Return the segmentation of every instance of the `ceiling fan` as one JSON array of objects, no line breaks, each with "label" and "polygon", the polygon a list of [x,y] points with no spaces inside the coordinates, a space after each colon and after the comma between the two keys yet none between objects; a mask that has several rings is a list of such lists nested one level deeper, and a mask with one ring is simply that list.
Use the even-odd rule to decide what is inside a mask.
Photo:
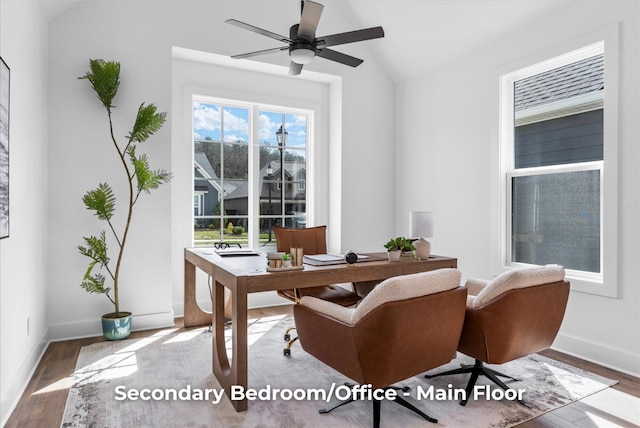
[{"label": "ceiling fan", "polygon": [[281,51],[288,50],[291,60],[289,75],[296,75],[300,74],[304,65],[310,63],[317,56],[353,67],[360,65],[364,60],[327,48],[327,47],[384,37],[384,32],[381,26],[318,37],[315,34],[324,6],[318,3],[308,0],[301,0],[301,22],[290,27],[289,38],[234,19],[229,19],[224,22],[288,44],[285,46],[236,55],[230,57],[237,59],[244,58]]}]

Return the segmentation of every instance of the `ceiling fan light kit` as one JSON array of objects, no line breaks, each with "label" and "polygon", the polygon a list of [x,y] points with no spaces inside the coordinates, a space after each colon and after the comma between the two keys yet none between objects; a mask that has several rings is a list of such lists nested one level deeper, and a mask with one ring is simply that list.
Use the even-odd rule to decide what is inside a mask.
[{"label": "ceiling fan light kit", "polygon": [[292,44],[289,48],[289,54],[292,61],[298,64],[303,65],[308,64],[312,62],[316,55],[317,49],[312,45],[299,43],[297,44]]},{"label": "ceiling fan light kit", "polygon": [[331,46],[350,43],[384,37],[382,26],[319,37],[315,37],[315,33],[323,10],[323,5],[309,0],[301,0],[302,9],[300,23],[290,27],[289,38],[234,19],[228,19],[225,23],[289,44],[286,46],[268,49],[237,55],[230,57],[236,59],[249,57],[286,50],[288,49],[291,61],[289,75],[298,75],[302,70],[303,65],[310,64],[316,56],[356,68],[363,60],[327,48]]}]

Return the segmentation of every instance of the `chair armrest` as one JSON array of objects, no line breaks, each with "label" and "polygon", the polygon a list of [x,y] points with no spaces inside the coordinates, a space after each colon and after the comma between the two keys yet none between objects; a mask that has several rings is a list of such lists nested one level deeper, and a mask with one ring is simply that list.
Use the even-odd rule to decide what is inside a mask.
[{"label": "chair armrest", "polygon": [[474,302],[476,298],[476,296],[471,295],[467,295],[466,303],[466,307],[469,308],[473,308],[474,306]]},{"label": "chair armrest", "polygon": [[465,286],[468,291],[468,295],[477,296],[482,290],[485,287],[489,284],[490,280],[478,279],[471,278],[466,281]]},{"label": "chair armrest", "polygon": [[340,321],[351,326],[353,325],[352,318],[355,309],[346,307],[324,300],[309,296],[305,296],[300,300],[300,304],[319,313],[323,314]]}]

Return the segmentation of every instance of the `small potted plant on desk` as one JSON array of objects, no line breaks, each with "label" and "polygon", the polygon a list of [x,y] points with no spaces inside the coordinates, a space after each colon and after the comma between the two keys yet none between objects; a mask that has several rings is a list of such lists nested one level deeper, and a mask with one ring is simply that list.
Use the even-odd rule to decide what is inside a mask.
[{"label": "small potted plant on desk", "polygon": [[390,261],[399,261],[401,256],[403,252],[411,252],[415,250],[414,246],[410,240],[404,237],[397,237],[394,239],[390,239],[384,246],[387,250],[388,257]]},{"label": "small potted plant on desk", "polygon": [[288,253],[284,253],[282,256],[282,267],[286,268],[290,268],[292,266],[292,262],[291,255]]},{"label": "small potted plant on desk", "polygon": [[[104,337],[109,340],[125,339],[131,331],[131,313],[120,310],[119,293],[119,282],[125,246],[130,228],[134,206],[143,192],[147,193],[170,180],[171,174],[163,170],[150,170],[147,155],[136,153],[137,146],[161,128],[165,120],[165,113],[158,112],[154,104],[140,104],[132,130],[123,143],[119,144],[114,136],[112,118],[113,100],[117,93],[119,85],[120,65],[117,61],[90,60],[90,71],[80,78],[88,80],[107,112],[109,128],[109,140],[117,152],[117,157],[122,165],[121,178],[126,184],[127,191],[124,206],[126,217],[123,221],[114,221],[116,198],[111,186],[104,181],[93,190],[88,191],[83,198],[84,205],[100,219],[106,222],[116,244],[116,259],[114,268],[109,254],[105,229],[97,236],[84,237],[84,245],[78,245],[79,252],[91,260],[82,280],[81,287],[90,293],[104,294],[114,306],[114,312],[102,315],[102,327]],[[108,287],[105,283],[108,277],[113,287]],[[94,268],[106,271],[106,275],[100,272],[94,272]],[[113,297],[109,294],[113,290]],[[121,230],[117,231],[120,224]]]}]

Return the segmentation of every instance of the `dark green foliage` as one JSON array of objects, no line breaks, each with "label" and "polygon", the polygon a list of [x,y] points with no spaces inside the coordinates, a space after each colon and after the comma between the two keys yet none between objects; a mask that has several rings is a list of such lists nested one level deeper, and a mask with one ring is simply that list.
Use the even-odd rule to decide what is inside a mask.
[{"label": "dark green foliage", "polygon": [[91,259],[91,261],[81,283],[81,287],[90,293],[104,294],[113,302],[109,294],[110,288],[104,288],[106,277],[100,273],[93,274],[93,270],[96,265],[99,265],[99,268],[107,267],[109,262],[107,245],[106,240],[106,234],[102,230],[100,237],[91,236],[83,238],[87,247],[77,246],[81,254]]},{"label": "dark green foliage", "polygon": [[164,112],[158,113],[155,104],[150,104],[145,106],[143,102],[139,107],[135,123],[131,132],[127,137],[130,141],[137,142],[144,142],[154,133],[161,129],[164,123],[166,115]]},{"label": "dark green foliage", "polygon": [[388,251],[400,250],[403,251],[412,251],[416,249],[412,242],[408,239],[404,237],[398,237],[389,240],[384,246]]},{"label": "dark green foliage", "polygon": [[112,217],[115,210],[115,205],[116,199],[110,186],[106,183],[100,183],[98,188],[87,192],[83,198],[83,201],[87,209],[95,211],[95,215],[101,220],[110,220]]},{"label": "dark green foliage", "polygon": [[101,59],[90,60],[90,72],[79,78],[89,80],[93,89],[103,105],[109,111],[114,107],[112,103],[117,93],[119,86],[120,64],[117,62],[105,61]]},{"label": "dark green foliage", "polygon": [[90,236],[92,237],[83,237],[86,247],[78,246],[78,249],[82,255],[88,256],[92,260],[85,274],[85,278],[91,275],[92,269],[96,264],[100,264],[101,267],[108,265],[109,260],[108,255],[108,251],[105,231],[102,231],[100,237]]},{"label": "dark green foliage", "polygon": [[131,162],[134,167],[134,172],[136,179],[138,194],[143,191],[150,194],[150,190],[159,188],[158,187],[163,183],[169,182],[171,178],[171,174],[163,170],[152,171],[149,166],[148,158],[146,153],[136,157],[135,146],[129,146],[128,152]]},{"label": "dark green foliage", "polygon": [[[86,193],[83,199],[86,208],[92,211],[101,220],[106,221],[118,246],[118,251],[115,268],[111,271],[105,230],[98,236],[83,237],[85,245],[78,246],[79,253],[91,259],[80,286],[90,293],[105,294],[114,305],[116,313],[120,312],[118,291],[120,267],[136,201],[142,192],[148,193],[171,179],[171,174],[164,170],[154,170],[150,168],[147,154],[136,154],[136,144],[145,141],[163,126],[166,116],[165,112],[158,112],[154,104],[145,105],[143,102],[139,107],[134,125],[125,142],[119,145],[113,134],[112,111],[114,107],[113,102],[119,87],[120,63],[104,60],[90,60],[90,71],[80,78],[88,80],[97,96],[107,111],[111,140],[122,166],[123,177],[127,182],[129,191],[126,205],[127,209],[126,220],[122,231],[116,231],[112,219],[115,213],[116,197],[110,185],[102,182],[97,188]],[[105,287],[106,276],[99,272],[94,273],[94,269],[107,271],[114,287]],[[109,296],[110,291],[114,292],[114,297]]]}]

